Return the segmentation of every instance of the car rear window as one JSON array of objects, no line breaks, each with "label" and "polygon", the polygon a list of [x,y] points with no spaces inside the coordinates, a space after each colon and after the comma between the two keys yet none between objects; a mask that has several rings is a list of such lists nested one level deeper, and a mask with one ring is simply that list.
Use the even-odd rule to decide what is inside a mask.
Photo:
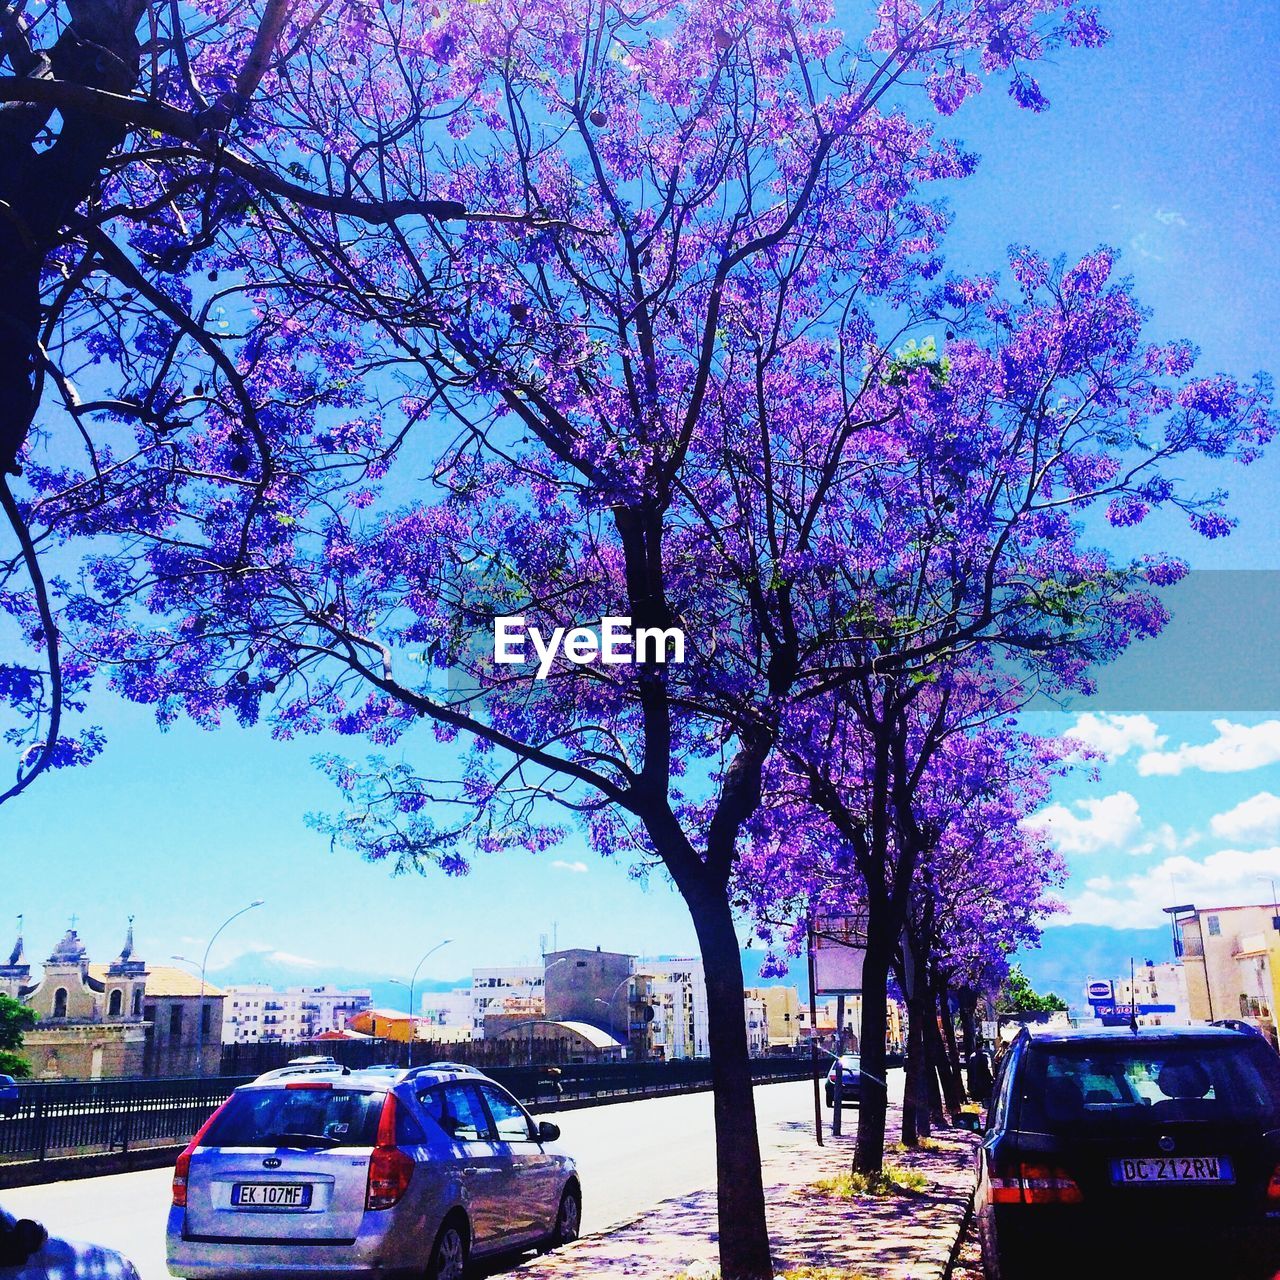
[{"label": "car rear window", "polygon": [[1119,1122],[1238,1121],[1280,1124],[1280,1059],[1266,1046],[1250,1041],[1163,1041],[1138,1037],[1108,1042],[1057,1043],[1031,1046],[1019,1094],[1020,1104],[1017,1125],[1021,1130],[1056,1132],[1082,1125],[1095,1126]]},{"label": "car rear window", "polygon": [[308,1145],[308,1138],[319,1147],[351,1146],[374,1147],[386,1093],[345,1089],[277,1088],[245,1090],[234,1094],[203,1138],[203,1145],[224,1147]]}]

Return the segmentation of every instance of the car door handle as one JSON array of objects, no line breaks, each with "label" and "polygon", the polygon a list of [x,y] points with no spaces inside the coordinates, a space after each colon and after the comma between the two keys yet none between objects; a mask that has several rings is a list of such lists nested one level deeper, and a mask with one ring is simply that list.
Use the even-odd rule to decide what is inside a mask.
[{"label": "car door handle", "polygon": [[501,1171],[490,1167],[468,1167],[462,1171],[464,1176],[469,1177],[494,1175]]}]

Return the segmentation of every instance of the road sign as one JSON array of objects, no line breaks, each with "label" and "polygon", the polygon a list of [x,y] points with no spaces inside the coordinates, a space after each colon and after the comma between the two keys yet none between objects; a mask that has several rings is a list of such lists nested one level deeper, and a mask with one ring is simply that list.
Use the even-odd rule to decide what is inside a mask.
[{"label": "road sign", "polygon": [[857,915],[819,916],[814,931],[815,994],[824,996],[861,994],[866,942],[866,922],[864,916]]}]

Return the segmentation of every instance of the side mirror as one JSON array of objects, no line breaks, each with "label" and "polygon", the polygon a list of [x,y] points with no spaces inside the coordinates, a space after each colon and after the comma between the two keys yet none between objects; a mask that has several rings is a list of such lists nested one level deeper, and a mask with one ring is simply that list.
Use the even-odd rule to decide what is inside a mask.
[{"label": "side mirror", "polygon": [[548,1143],[558,1141],[561,1135],[561,1131],[558,1125],[545,1121],[540,1121],[537,1129],[538,1139],[539,1143]]}]

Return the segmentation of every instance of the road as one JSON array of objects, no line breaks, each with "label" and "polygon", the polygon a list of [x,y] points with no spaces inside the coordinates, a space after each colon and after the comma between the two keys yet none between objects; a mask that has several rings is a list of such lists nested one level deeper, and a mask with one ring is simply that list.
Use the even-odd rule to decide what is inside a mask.
[{"label": "road", "polygon": [[[715,1184],[715,1160],[711,1094],[698,1093],[565,1111],[553,1118],[562,1128],[562,1145],[578,1160],[584,1191],[584,1232],[602,1232],[632,1219],[657,1202]],[[144,1280],[168,1280],[164,1259],[164,1227],[170,1196],[169,1168],[2,1191],[0,1201],[14,1215],[39,1219],[55,1235],[107,1245],[121,1250],[134,1261]],[[756,1099],[763,1158],[792,1146],[813,1143],[812,1086],[808,1081],[758,1085]],[[891,1093],[900,1098],[902,1072],[890,1074]],[[856,1124],[856,1112],[848,1110],[845,1124]]]}]

